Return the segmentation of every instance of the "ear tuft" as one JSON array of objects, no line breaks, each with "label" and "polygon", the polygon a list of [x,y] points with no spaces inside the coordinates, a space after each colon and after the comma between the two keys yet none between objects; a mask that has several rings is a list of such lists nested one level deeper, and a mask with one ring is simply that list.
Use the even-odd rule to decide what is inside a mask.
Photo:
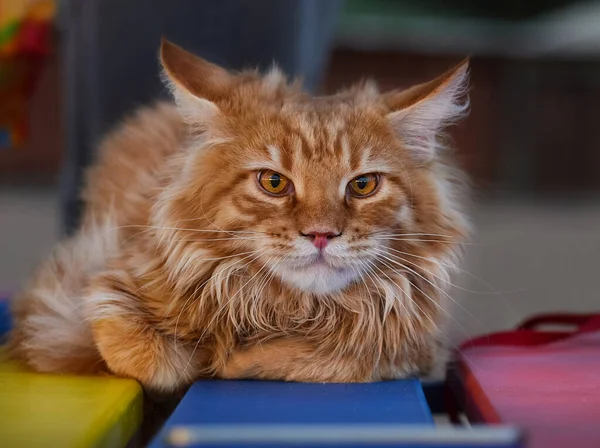
[{"label": "ear tuft", "polygon": [[393,92],[386,94],[384,100],[391,111],[388,115],[390,124],[405,147],[413,153],[414,157],[420,161],[428,161],[435,157],[439,144],[439,136],[447,126],[455,123],[466,115],[469,105],[466,95],[468,87],[468,70],[469,62],[467,58],[462,63],[430,82],[413,87],[401,92]]},{"label": "ear tuft", "polygon": [[273,64],[267,73],[263,76],[262,81],[262,86],[266,92],[272,93],[283,87],[287,86],[287,79],[285,75],[277,65]]},{"label": "ear tuft", "polygon": [[380,94],[379,89],[375,81],[371,79],[366,79],[362,84],[358,90],[356,94],[356,101],[359,103],[370,103],[376,101]]}]

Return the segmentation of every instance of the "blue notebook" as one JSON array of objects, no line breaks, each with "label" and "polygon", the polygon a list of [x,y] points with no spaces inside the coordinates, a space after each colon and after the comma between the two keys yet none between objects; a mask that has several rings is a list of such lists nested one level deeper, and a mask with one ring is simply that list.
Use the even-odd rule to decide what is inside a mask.
[{"label": "blue notebook", "polygon": [[419,381],[415,380],[394,381],[363,384],[330,384],[248,381],[232,381],[208,380],[195,383],[186,394],[167,423],[167,425],[207,424],[378,424],[387,423],[424,424],[433,425],[433,420]]},{"label": "blue notebook", "polygon": [[[231,381],[209,380],[196,382],[189,390],[151,446],[155,448],[175,446],[199,447],[217,446],[221,447],[252,446],[287,446],[280,438],[285,431],[290,439],[298,439],[298,434],[292,434],[299,429],[304,436],[311,431],[327,430],[331,425],[360,427],[387,424],[424,425],[433,426],[433,421],[419,381],[415,380],[394,381],[365,384],[314,384],[258,381]],[[275,433],[275,441],[256,440],[256,436],[272,437]],[[230,441],[218,440],[220,434],[233,437]],[[299,446],[318,446],[307,440]],[[191,431],[200,436],[191,438],[186,436]]]},{"label": "blue notebook", "polygon": [[360,384],[316,384],[252,381],[200,381],[192,386],[153,442],[150,448],[185,447],[190,448],[327,447],[363,448],[368,447],[406,448],[413,447],[426,448],[459,447],[513,448],[521,446],[520,433],[509,428],[475,431],[436,428],[419,381],[408,380]]}]

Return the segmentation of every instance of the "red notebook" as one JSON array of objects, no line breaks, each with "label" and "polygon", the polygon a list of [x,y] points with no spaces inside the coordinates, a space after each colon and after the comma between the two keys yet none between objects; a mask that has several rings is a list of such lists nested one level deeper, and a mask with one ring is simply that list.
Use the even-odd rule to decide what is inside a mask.
[{"label": "red notebook", "polygon": [[[464,344],[457,356],[456,365],[450,375],[449,383],[458,397],[471,421],[491,424],[498,423],[515,425],[524,429],[528,441],[527,446],[533,448],[600,448],[600,315],[548,315],[532,319],[514,331],[480,337]],[[567,324],[576,327],[573,332],[539,331],[535,328],[542,324]]]}]

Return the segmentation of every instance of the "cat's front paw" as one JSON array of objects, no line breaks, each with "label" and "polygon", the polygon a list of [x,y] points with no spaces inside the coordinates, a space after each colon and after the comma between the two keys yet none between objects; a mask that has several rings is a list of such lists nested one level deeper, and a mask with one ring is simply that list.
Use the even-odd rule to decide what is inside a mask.
[{"label": "cat's front paw", "polygon": [[192,383],[197,376],[200,369],[200,349],[181,344],[172,338],[164,336],[142,325],[124,321],[118,318],[100,320],[92,325],[95,342],[109,369],[117,375],[136,379],[147,389],[157,392],[172,392]]},{"label": "cat's front paw", "polygon": [[372,381],[372,375],[371,366],[362,364],[359,360],[332,356],[316,350],[308,344],[298,341],[282,340],[259,344],[231,353],[223,367],[216,373],[220,377],[226,379],[251,379],[278,380],[296,382],[341,383],[364,382]]}]

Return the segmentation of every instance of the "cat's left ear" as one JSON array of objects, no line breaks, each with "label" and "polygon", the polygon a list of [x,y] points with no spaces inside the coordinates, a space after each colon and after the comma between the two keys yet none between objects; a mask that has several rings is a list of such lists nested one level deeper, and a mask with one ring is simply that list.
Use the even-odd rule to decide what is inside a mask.
[{"label": "cat's left ear", "polygon": [[226,70],[199,57],[168,41],[163,38],[160,50],[160,59],[163,69],[163,77],[173,96],[183,118],[188,122],[205,126],[219,114],[218,101],[225,97],[232,81],[232,76]]},{"label": "cat's left ear", "polygon": [[445,127],[455,122],[464,116],[468,108],[468,99],[465,98],[468,85],[468,74],[469,60],[466,59],[458,65],[432,81],[398,92],[391,92],[384,94],[384,102],[389,107],[388,119],[397,136],[418,161],[426,162],[435,157],[438,137]]}]

